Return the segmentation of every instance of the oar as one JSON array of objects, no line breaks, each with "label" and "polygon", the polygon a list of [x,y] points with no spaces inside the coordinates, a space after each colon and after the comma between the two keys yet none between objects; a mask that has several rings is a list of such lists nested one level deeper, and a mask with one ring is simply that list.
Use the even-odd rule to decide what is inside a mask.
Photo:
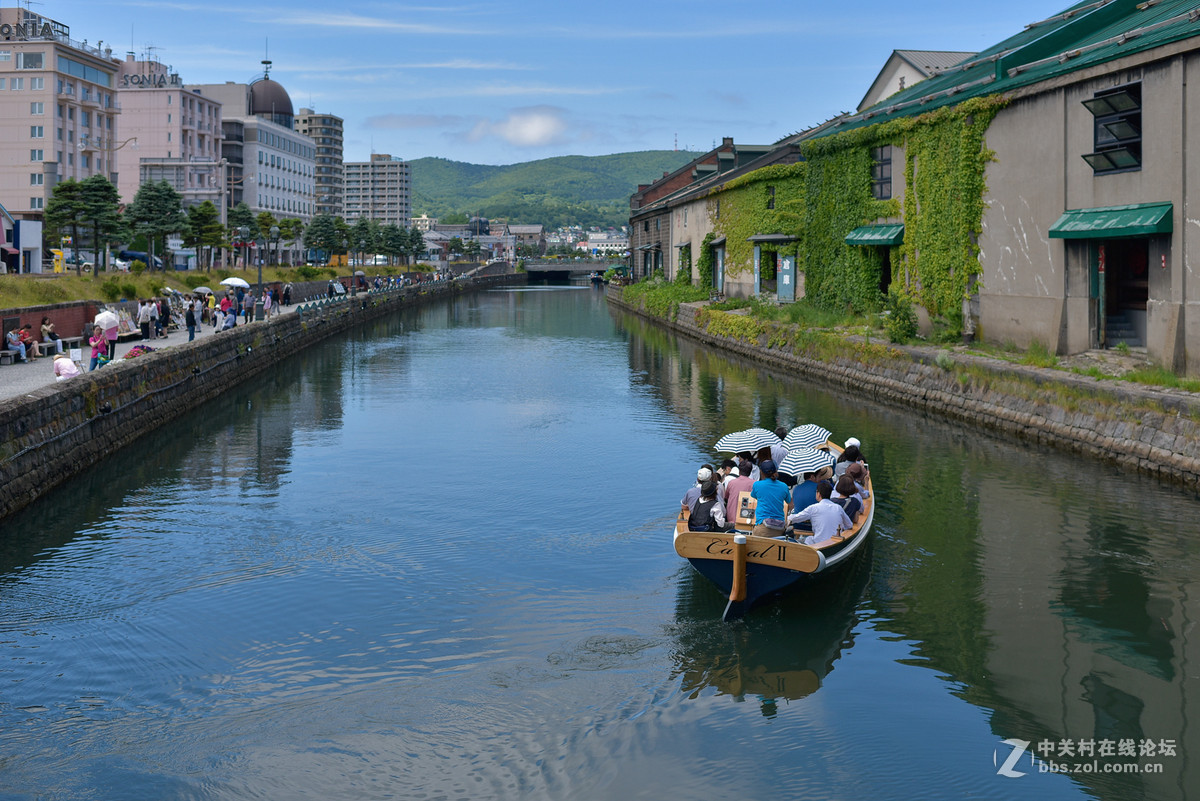
[{"label": "oar", "polygon": [[746,596],[746,567],[747,539],[745,534],[738,534],[734,535],[734,550],[732,566],[732,583],[729,601],[721,619],[727,620],[733,604],[742,602]]}]

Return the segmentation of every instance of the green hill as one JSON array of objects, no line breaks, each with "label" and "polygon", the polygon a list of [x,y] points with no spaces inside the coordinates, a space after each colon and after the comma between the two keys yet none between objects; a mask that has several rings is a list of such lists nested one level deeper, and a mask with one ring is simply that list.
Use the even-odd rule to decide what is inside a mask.
[{"label": "green hill", "polygon": [[699,154],[683,151],[644,151],[593,157],[567,156],[503,166],[478,165],[438,158],[422,158],[411,161],[412,179],[412,214],[442,217],[449,213],[462,213],[526,224],[542,223],[549,230],[563,225],[618,226],[628,223],[628,199],[640,183],[648,183],[690,162]]}]

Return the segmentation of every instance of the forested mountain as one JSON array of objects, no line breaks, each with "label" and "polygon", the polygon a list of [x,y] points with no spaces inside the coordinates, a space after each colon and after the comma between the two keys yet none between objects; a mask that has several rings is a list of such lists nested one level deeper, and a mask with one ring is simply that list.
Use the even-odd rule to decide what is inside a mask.
[{"label": "forested mountain", "polygon": [[591,157],[567,156],[503,166],[478,165],[438,158],[422,158],[411,161],[412,177],[412,214],[442,217],[449,213],[461,213],[525,224],[542,223],[548,230],[570,224],[609,226],[619,226],[628,222],[628,200],[639,184],[650,182],[692,161],[699,154],[683,151],[644,151]]}]

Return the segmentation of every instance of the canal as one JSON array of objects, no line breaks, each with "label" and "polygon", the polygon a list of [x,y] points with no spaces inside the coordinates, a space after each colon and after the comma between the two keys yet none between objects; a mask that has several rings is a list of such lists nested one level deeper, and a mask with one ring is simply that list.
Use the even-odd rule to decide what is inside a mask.
[{"label": "canal", "polygon": [[[1113,469],[771,375],[612,310],[592,288],[524,288],[475,294],[408,311],[307,351],[134,444],[0,525],[0,799],[639,799],[896,798],[1183,799],[1200,797],[1200,743],[1188,720],[1199,711],[1197,496]],[[836,582],[758,609],[733,625],[719,622],[725,599],[674,554],[669,533],[682,496],[719,435],[743,427],[807,422],[862,440],[879,499],[870,549]]]}]

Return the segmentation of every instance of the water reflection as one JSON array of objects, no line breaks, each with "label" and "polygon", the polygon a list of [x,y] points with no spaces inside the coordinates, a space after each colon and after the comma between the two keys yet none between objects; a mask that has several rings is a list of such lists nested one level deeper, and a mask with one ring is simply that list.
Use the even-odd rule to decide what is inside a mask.
[{"label": "water reflection", "polygon": [[673,632],[676,642],[672,655],[683,693],[694,699],[710,688],[739,702],[755,698],[765,718],[777,715],[779,701],[798,701],[818,691],[836,663],[853,645],[857,606],[869,581],[873,549],[869,542],[852,564],[804,590],[785,595],[765,614],[755,614],[733,624],[719,623],[726,599],[690,567],[680,581]]}]

